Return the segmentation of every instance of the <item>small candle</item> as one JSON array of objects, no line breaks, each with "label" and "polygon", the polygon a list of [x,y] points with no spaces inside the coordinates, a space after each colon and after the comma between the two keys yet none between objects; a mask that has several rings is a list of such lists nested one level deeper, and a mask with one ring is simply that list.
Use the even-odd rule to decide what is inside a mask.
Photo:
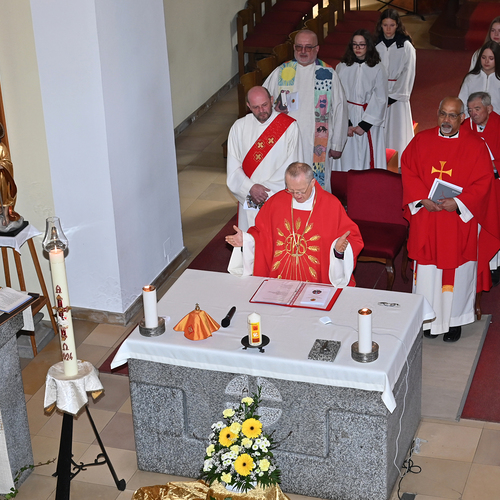
[{"label": "small candle", "polygon": [[372,353],[372,328],[371,319],[372,311],[367,308],[363,308],[358,311],[358,349],[360,353]]},{"label": "small candle", "polygon": [[143,287],[143,298],[144,314],[145,328],[156,328],[158,325],[157,300],[156,288],[152,285],[148,285]]},{"label": "small candle", "polygon": [[248,316],[248,341],[250,346],[260,346],[262,342],[261,333],[261,318],[259,314],[254,312]]}]

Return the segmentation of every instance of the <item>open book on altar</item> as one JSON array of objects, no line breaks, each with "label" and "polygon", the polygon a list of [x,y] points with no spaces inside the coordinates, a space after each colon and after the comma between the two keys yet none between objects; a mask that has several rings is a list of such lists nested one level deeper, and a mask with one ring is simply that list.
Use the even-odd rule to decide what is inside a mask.
[{"label": "open book on altar", "polygon": [[250,300],[251,303],[262,303],[325,310],[330,310],[343,289],[328,284],[304,282],[291,280],[273,279],[265,279]]},{"label": "open book on altar", "polygon": [[462,193],[462,189],[461,187],[441,179],[435,178],[429,194],[427,198],[437,203],[439,199],[450,198],[454,198]]}]

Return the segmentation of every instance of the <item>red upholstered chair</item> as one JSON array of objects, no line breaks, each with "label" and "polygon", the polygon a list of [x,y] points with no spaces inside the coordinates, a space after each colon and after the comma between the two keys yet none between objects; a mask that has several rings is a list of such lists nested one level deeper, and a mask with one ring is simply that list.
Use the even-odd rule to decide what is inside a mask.
[{"label": "red upholstered chair", "polygon": [[254,70],[255,66],[255,54],[272,54],[274,46],[281,44],[287,40],[287,35],[275,34],[269,32],[264,25],[260,24],[261,28],[257,28],[255,25],[253,8],[247,8],[238,12],[237,17],[237,34],[238,66],[240,78],[245,72],[245,54],[248,54],[250,65]]},{"label": "red upholstered chair", "polygon": [[347,204],[347,176],[348,172],[344,171],[332,171],[330,181],[332,194],[338,198],[341,202],[345,208]]},{"label": "red upholstered chair", "polygon": [[358,258],[358,262],[369,261],[379,262],[385,264],[387,273],[387,289],[391,291],[394,281],[394,260],[403,246],[403,261],[401,273],[404,283],[408,282],[406,275],[407,264],[408,260],[406,244],[408,228],[408,223],[403,217],[402,202],[403,188],[400,174],[381,169],[361,170],[363,171],[349,170],[347,177],[347,189],[348,215],[359,227],[365,245]]}]

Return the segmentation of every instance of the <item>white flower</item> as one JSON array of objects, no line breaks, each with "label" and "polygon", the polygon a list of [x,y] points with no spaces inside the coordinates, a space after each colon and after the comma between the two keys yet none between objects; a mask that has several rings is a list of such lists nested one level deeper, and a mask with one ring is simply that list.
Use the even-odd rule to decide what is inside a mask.
[{"label": "white flower", "polygon": [[210,459],[208,459],[204,461],[204,466],[203,470],[206,472],[210,471],[211,467],[212,469],[213,461]]}]

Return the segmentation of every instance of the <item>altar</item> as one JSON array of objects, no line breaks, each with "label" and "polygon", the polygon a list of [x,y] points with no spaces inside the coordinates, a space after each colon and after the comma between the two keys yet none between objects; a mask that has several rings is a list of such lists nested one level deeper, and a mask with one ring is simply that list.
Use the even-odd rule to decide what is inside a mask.
[{"label": "altar", "polygon": [[[140,469],[197,478],[202,466],[211,424],[221,418],[221,412],[229,406],[237,404],[243,392],[254,392],[258,385],[262,387],[261,418],[267,432],[272,432],[281,445],[275,451],[276,460],[282,471],[282,491],[330,499],[355,500],[386,500],[399,474],[395,464],[400,468],[420,421],[422,340],[421,329],[422,321],[433,317],[432,309],[422,296],[386,291],[349,288],[343,290],[331,311],[318,310],[250,303],[250,299],[262,281],[259,277],[238,278],[228,274],[187,270],[158,303],[160,316],[171,316],[165,334],[159,337],[142,337],[137,328],[122,345],[112,363],[112,368],[129,361],[130,386],[138,465]],[[233,305],[237,311],[228,328],[222,328],[207,339],[194,343],[172,329],[176,323],[194,308],[196,302],[219,323]],[[380,345],[379,359],[370,363],[358,363],[351,358],[351,344],[357,340],[357,310],[368,306],[373,312],[373,340]],[[264,352],[254,349],[244,350],[240,340],[247,334],[247,315],[257,311],[262,317],[262,332],[271,339]],[[341,341],[341,347],[334,362],[310,360],[308,355],[316,339]],[[319,321],[326,316],[332,323]]]}]

